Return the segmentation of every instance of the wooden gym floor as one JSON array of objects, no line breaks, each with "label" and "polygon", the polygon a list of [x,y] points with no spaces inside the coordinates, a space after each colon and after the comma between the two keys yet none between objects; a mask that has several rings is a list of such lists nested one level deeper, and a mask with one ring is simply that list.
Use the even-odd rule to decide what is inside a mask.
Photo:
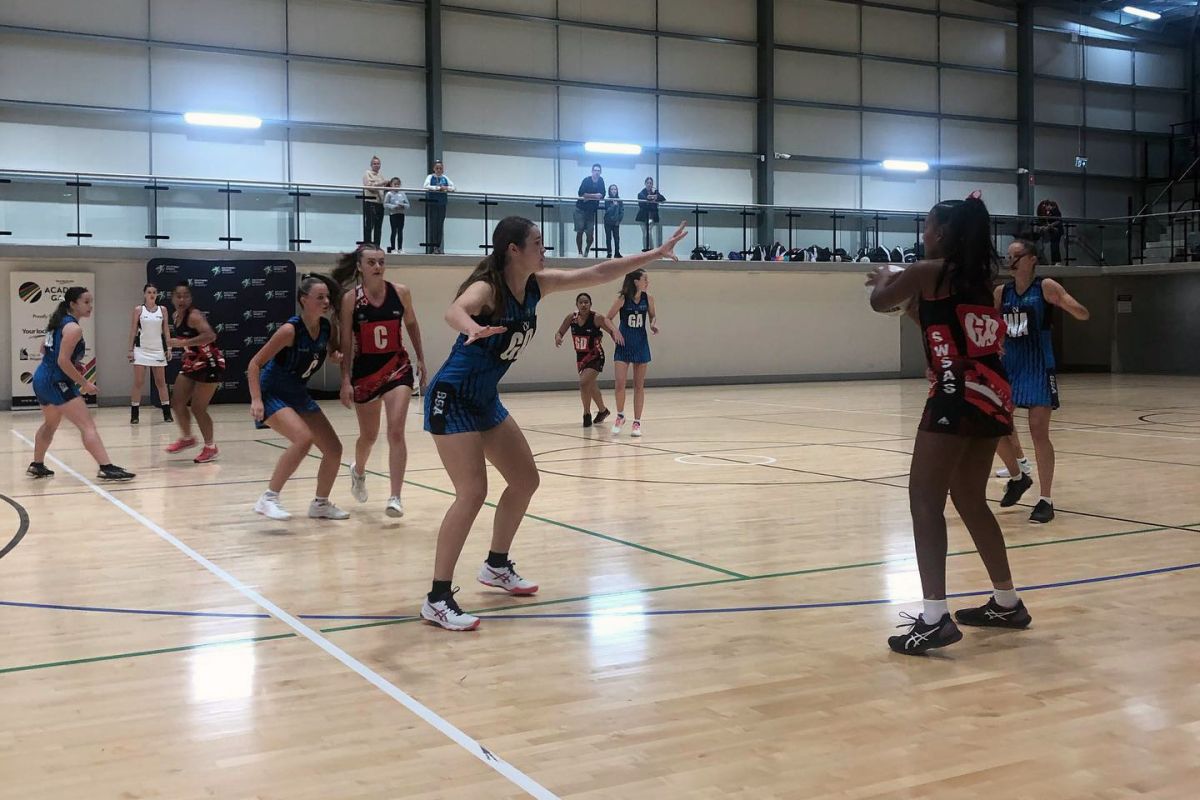
[{"label": "wooden gym floor", "polygon": [[[221,461],[200,466],[161,451],[176,432],[148,408],[134,429],[121,408],[99,411],[100,430],[116,461],[140,473],[134,483],[95,489],[93,463],[65,424],[51,453],[77,472],[38,482],[23,477],[38,414],[5,414],[0,460],[0,542],[0,623],[5,633],[0,659],[0,797],[7,798],[584,798],[1186,798],[1200,786],[1200,400],[1200,379],[1158,376],[1066,376],[1053,438],[1058,448],[1057,521],[1042,527],[1026,523],[1030,502],[1000,516],[1034,625],[1026,632],[965,630],[964,641],[928,659],[891,655],[883,640],[919,596],[905,489],[912,438],[925,391],[922,380],[650,390],[642,440],[581,429],[575,393],[513,394],[506,399],[537,453],[544,480],[512,553],[522,573],[542,584],[536,599],[507,598],[474,582],[492,518],[485,508],[456,575],[463,608],[486,611],[480,631],[454,635],[411,620],[430,578],[435,532],[451,487],[414,412],[404,520],[385,519],[384,446],[373,454],[369,504],[354,503],[343,471],[333,499],[355,515],[343,523],[303,519],[317,465],[308,460],[282,496],[297,520],[274,524],[250,511],[279,452],[275,434],[254,431],[244,407],[216,408]],[[949,573],[953,607],[980,601],[989,584],[952,509]],[[350,411],[325,402],[350,455],[356,431]]]}]

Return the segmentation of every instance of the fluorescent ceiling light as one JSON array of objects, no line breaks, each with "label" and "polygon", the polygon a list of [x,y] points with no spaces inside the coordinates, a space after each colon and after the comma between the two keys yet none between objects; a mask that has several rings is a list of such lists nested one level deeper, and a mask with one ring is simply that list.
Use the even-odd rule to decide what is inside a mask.
[{"label": "fluorescent ceiling light", "polygon": [[642,151],[642,146],[635,144],[614,143],[602,142],[587,142],[583,145],[586,152],[597,153],[627,155],[639,155]]},{"label": "fluorescent ceiling light", "polygon": [[888,170],[914,172],[928,172],[929,166],[926,162],[918,161],[891,159],[882,161],[882,166]]},{"label": "fluorescent ceiling light", "polygon": [[184,120],[189,124],[195,125],[225,127],[249,129],[258,129],[262,124],[261,118],[247,115],[200,112],[186,112],[183,116]]},{"label": "fluorescent ceiling light", "polygon": [[1132,6],[1126,6],[1121,10],[1125,13],[1145,19],[1153,21],[1159,20],[1161,18],[1161,14]]}]

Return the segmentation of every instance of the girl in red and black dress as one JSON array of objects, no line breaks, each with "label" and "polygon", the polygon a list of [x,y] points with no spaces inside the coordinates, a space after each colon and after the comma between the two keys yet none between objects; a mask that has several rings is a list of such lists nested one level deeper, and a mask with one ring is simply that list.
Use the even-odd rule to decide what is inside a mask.
[{"label": "girl in red and black dress", "polygon": [[[597,383],[599,374],[604,370],[605,358],[602,342],[604,330],[620,345],[623,341],[621,334],[613,328],[608,319],[592,312],[592,298],[585,292],[579,294],[576,299],[577,311],[568,314],[555,335],[555,347],[561,346],[564,335],[569,327],[576,356],[576,362],[580,384],[580,392],[584,410],[583,427],[601,424],[611,412],[605,405]],[[591,405],[594,400],[598,411],[594,418],[591,413]]]},{"label": "girl in red and black dress", "polygon": [[194,446],[197,440],[192,436],[191,419],[194,416],[204,442],[202,450],[194,459],[195,464],[215,461],[219,453],[215,443],[212,418],[206,410],[220,384],[226,366],[224,356],[216,344],[217,335],[208,322],[204,313],[192,305],[191,285],[182,280],[173,290],[172,299],[175,310],[173,317],[173,336],[166,342],[170,348],[183,348],[182,367],[175,380],[171,403],[175,419],[180,429],[180,438],[166,448],[167,453],[176,453]]},{"label": "girl in red and black dress", "polygon": [[973,539],[993,584],[994,594],[983,607],[957,610],[955,620],[965,625],[1012,628],[1026,628],[1032,619],[1016,592],[1009,567],[1003,534],[987,503],[986,486],[999,438],[1012,432],[1012,394],[1001,358],[1006,323],[993,305],[992,286],[1000,261],[992,241],[990,217],[982,200],[976,194],[963,201],[945,201],[931,209],[923,236],[927,259],[895,274],[884,267],[873,272],[866,283],[873,286],[871,305],[877,311],[886,311],[911,300],[910,310],[921,326],[932,384],[916,437],[910,472],[909,493],[918,567],[924,596],[924,610],[916,619],[905,614],[907,633],[888,638],[893,651],[913,655],[956,642],[963,637],[947,608],[945,571],[947,538],[944,510],[947,493]]}]

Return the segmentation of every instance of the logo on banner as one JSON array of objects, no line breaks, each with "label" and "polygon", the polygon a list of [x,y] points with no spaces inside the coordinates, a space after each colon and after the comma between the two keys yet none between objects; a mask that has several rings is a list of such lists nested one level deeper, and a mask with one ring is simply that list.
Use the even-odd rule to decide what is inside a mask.
[{"label": "logo on banner", "polygon": [[272,290],[265,293],[265,299],[269,301],[279,299],[287,299],[292,293],[288,290]]},{"label": "logo on banner", "polygon": [[268,322],[266,325],[266,329],[268,333],[272,333],[279,329],[285,323],[281,322]]},{"label": "logo on banner", "polygon": [[281,264],[277,265],[267,265],[262,268],[263,275],[280,274],[286,274],[289,270],[293,268],[289,263],[288,265]]},{"label": "logo on banner", "polygon": [[268,341],[269,337],[265,335],[258,336],[254,335],[243,337],[243,346],[262,345]]},{"label": "logo on banner", "polygon": [[41,299],[42,293],[41,287],[36,282],[28,281],[21,284],[18,291],[20,299],[28,303],[36,303]]},{"label": "logo on banner", "polygon": [[172,264],[160,264],[155,267],[155,275],[163,275],[165,274],[170,275],[178,274],[179,270],[179,266]]},{"label": "logo on banner", "polygon": [[254,309],[250,309],[243,312],[242,316],[243,320],[262,319],[267,319],[267,312],[264,310]]},{"label": "logo on banner", "polygon": [[33,374],[29,372],[23,372],[20,376],[21,383],[26,384],[31,384],[32,382]]},{"label": "logo on banner", "polygon": [[207,288],[210,282],[205,278],[190,278],[186,281],[190,287],[194,289],[199,288]]},{"label": "logo on banner", "polygon": [[218,323],[212,326],[214,330],[218,335],[224,333],[237,332],[239,328],[239,324],[235,322],[230,322],[226,323]]},{"label": "logo on banner", "polygon": [[217,265],[212,267],[211,272],[213,276],[236,274],[236,267]]},{"label": "logo on banner", "polygon": [[213,300],[218,303],[225,302],[236,301],[238,297],[238,292],[234,291],[218,291],[213,293]]},{"label": "logo on banner", "polygon": [[243,288],[249,288],[254,287],[256,288],[266,286],[266,278],[247,278],[242,280],[241,284]]}]

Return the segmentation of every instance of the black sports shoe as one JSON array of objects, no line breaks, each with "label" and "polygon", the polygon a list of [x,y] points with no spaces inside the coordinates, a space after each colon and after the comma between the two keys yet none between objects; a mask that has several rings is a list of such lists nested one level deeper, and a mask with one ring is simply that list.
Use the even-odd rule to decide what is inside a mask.
[{"label": "black sports shoe", "polygon": [[1027,490],[1032,487],[1033,483],[1032,479],[1028,474],[1022,473],[1020,479],[1011,479],[1007,482],[1005,494],[1000,502],[1000,507],[1007,508],[1016,504]]},{"label": "black sports shoe", "polygon": [[1052,504],[1043,500],[1039,500],[1030,515],[1029,522],[1043,524],[1052,521],[1055,517],[1055,512]]},{"label": "black sports shoe", "polygon": [[582,427],[587,428],[592,427],[593,423],[593,419],[591,413],[590,412],[583,414],[583,422]]},{"label": "black sports shoe", "polygon": [[174,421],[172,411],[170,405],[163,405],[162,407],[163,422],[170,423]]},{"label": "black sports shoe", "polygon": [[962,634],[947,612],[936,624],[927,624],[920,618],[901,612],[900,616],[910,621],[896,627],[908,627],[907,633],[888,637],[888,645],[895,652],[908,655],[921,655],[929,650],[946,646],[962,640]]},{"label": "black sports shoe", "polygon": [[127,481],[134,478],[135,474],[128,471],[115,465],[111,465],[101,466],[98,473],[98,478],[111,481]]},{"label": "black sports shoe", "polygon": [[139,416],[140,406],[130,406],[130,424],[139,424]]},{"label": "black sports shoe", "polygon": [[28,475],[34,478],[41,478],[52,477],[55,473],[40,462],[31,462],[27,470],[27,475]]},{"label": "black sports shoe", "polygon": [[989,627],[1019,629],[1027,628],[1031,622],[1031,617],[1023,602],[1019,600],[1016,607],[1009,609],[996,603],[995,598],[991,596],[985,605],[975,608],[959,609],[954,615],[956,621],[963,625],[981,627]]},{"label": "black sports shoe", "polygon": [[593,420],[593,424],[598,425],[602,423],[606,419],[610,416],[610,410],[606,408],[599,411],[595,416]]}]

